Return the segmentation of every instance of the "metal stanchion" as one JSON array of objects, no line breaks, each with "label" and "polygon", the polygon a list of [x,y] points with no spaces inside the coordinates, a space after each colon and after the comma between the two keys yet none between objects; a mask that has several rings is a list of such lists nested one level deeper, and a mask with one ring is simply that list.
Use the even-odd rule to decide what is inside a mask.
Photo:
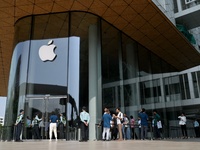
[{"label": "metal stanchion", "polygon": [[77,140],[77,129],[78,128],[74,127],[74,140]]},{"label": "metal stanchion", "polygon": [[78,141],[81,140],[81,130],[82,129],[78,128]]}]

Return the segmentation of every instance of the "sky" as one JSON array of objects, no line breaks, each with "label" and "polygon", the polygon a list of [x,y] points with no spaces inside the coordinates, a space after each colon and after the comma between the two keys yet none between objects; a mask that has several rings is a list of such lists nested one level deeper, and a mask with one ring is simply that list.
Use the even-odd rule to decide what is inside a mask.
[{"label": "sky", "polygon": [[6,97],[0,97],[0,116],[3,117],[5,116],[5,112],[6,102]]}]

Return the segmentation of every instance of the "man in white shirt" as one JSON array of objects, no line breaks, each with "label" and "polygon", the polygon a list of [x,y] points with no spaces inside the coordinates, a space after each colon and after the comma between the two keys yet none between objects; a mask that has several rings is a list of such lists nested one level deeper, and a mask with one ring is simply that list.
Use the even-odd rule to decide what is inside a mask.
[{"label": "man in white shirt", "polygon": [[82,112],[80,114],[81,125],[80,123],[81,130],[81,134],[82,138],[79,142],[87,142],[88,140],[88,127],[90,119],[90,116],[88,112],[86,112],[86,107],[82,107]]},{"label": "man in white shirt", "polygon": [[182,113],[181,116],[177,117],[181,120],[179,120],[179,125],[181,126],[182,136],[183,134],[183,139],[188,138],[186,124],[186,120],[187,122],[186,118],[185,113]]}]

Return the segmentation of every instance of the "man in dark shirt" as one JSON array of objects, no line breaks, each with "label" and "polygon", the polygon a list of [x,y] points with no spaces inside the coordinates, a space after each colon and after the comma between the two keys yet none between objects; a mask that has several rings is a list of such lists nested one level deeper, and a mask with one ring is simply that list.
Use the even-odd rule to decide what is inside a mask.
[{"label": "man in dark shirt", "polygon": [[148,115],[146,113],[144,108],[141,108],[143,109],[139,112],[138,116],[141,120],[141,139],[143,139],[143,140],[147,138],[147,134],[148,124]]},{"label": "man in dark shirt", "polygon": [[161,138],[160,131],[158,126],[158,122],[159,122],[161,118],[159,114],[158,115],[157,110],[153,110],[153,120],[154,118],[153,122],[154,128],[153,129],[154,133],[154,137],[157,139],[160,139]]},{"label": "man in dark shirt", "polygon": [[58,118],[56,114],[55,116],[55,112],[52,112],[52,115],[50,117],[50,121],[49,119],[50,123],[50,127],[49,134],[50,140],[49,141],[53,140],[52,139],[52,130],[54,132],[54,136],[55,136],[57,142],[57,128]]}]

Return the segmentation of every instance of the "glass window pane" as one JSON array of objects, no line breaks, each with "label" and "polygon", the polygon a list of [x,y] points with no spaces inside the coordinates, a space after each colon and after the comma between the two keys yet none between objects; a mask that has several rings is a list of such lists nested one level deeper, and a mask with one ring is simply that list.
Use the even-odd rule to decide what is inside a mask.
[{"label": "glass window pane", "polygon": [[120,42],[119,31],[115,28],[111,26],[111,25],[104,21],[102,21],[102,59],[102,80],[103,83],[106,83],[120,80],[119,65],[119,58]]},{"label": "glass window pane", "polygon": [[35,16],[33,20],[33,28],[32,39],[46,39],[55,38],[64,37],[68,37],[68,33],[69,15],[68,13],[61,13],[57,14],[53,14],[43,15]]},{"label": "glass window pane", "polygon": [[139,73],[140,77],[147,76],[151,74],[151,69],[150,64],[151,66],[150,59],[150,52],[142,46],[140,45],[138,45],[138,51],[139,67]]},{"label": "glass window pane", "polygon": [[123,67],[124,79],[129,79],[134,78],[139,76],[138,63],[138,53],[137,55],[138,47],[138,43],[131,39],[125,35],[122,35],[122,51],[123,55],[122,53],[123,61]]},{"label": "glass window pane", "polygon": [[196,72],[192,72],[191,75],[192,75],[192,79],[194,91],[194,95],[196,99],[197,98],[199,97],[198,87],[196,75]]}]

